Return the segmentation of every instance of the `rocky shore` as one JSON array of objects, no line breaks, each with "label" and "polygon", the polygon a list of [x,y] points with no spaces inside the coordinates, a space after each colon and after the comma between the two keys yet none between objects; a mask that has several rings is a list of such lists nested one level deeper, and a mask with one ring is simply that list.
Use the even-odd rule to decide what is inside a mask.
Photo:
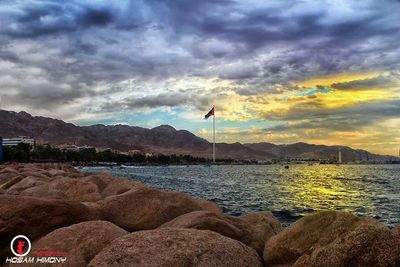
[{"label": "rocky shore", "polygon": [[17,235],[26,235],[32,242],[32,254],[35,250],[48,251],[63,251],[68,260],[61,266],[174,266],[235,267],[280,266],[400,266],[400,227],[390,229],[373,219],[358,217],[347,213],[331,211],[321,212],[302,218],[285,229],[269,211],[250,213],[237,218],[223,213],[221,207],[209,201],[194,198],[182,193],[160,191],[122,177],[115,177],[102,173],[96,174],[80,173],[71,166],[58,164],[0,164],[0,248],[1,264],[5,264],[5,258],[14,256],[10,250],[10,241]]}]

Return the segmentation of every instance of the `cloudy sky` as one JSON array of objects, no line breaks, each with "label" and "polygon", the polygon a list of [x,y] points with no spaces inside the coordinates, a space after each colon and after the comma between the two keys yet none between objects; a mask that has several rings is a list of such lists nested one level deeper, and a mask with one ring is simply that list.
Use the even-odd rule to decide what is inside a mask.
[{"label": "cloudy sky", "polygon": [[385,154],[397,154],[400,143],[400,0],[364,1],[341,0],[331,1],[297,0],[245,1],[217,0],[77,1],[34,1],[0,0],[0,108],[59,118],[79,125],[102,124],[125,124],[152,127],[162,124],[169,124],[179,129],[187,129],[210,140],[211,121],[202,119],[212,105],[216,106],[218,142],[255,142],[292,143],[301,141],[328,145],[341,144]]}]

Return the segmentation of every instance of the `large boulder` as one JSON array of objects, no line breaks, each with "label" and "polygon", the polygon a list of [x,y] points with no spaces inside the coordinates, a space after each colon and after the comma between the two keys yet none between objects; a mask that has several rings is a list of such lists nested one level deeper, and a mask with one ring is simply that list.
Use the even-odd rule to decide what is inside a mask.
[{"label": "large boulder", "polygon": [[102,203],[102,212],[104,218],[129,231],[146,230],[156,228],[165,223],[183,214],[198,210],[202,210],[204,207],[204,203],[199,204],[197,200],[183,193],[167,192],[162,192],[158,190],[143,187],[134,189],[119,195],[107,197]]},{"label": "large boulder", "polygon": [[240,218],[248,223],[253,226],[255,235],[262,239],[264,244],[273,236],[277,234],[283,230],[282,226],[278,219],[270,212],[266,211],[261,211],[259,212],[254,212],[250,213],[240,216]]},{"label": "large boulder", "polygon": [[16,195],[0,195],[0,249],[8,246],[10,241],[15,235],[20,234],[28,236],[32,241],[39,237],[44,235],[58,228],[84,221],[98,219],[93,211],[88,207],[78,202],[54,200]]},{"label": "large boulder", "polygon": [[156,266],[163,267],[184,267],[188,266],[197,267],[259,267],[263,266],[260,258],[255,250],[235,240],[223,236],[215,232],[191,229],[179,229],[165,228],[156,230],[142,231],[133,233],[114,240],[110,245],[105,248],[87,265],[93,267],[112,266],[152,267]]},{"label": "large boulder", "polygon": [[261,254],[264,247],[265,241],[258,235],[256,235],[255,230],[249,223],[239,218],[227,215],[206,211],[194,211],[180,216],[160,226],[161,229],[166,227],[173,228],[190,228],[202,230],[210,230],[239,241],[253,248]]},{"label": "large boulder", "polygon": [[47,183],[53,179],[46,176],[47,177],[42,177],[30,175],[22,179],[18,182],[11,186],[7,189],[7,193],[12,194],[20,194],[21,192],[30,188],[39,186],[44,184]]},{"label": "large boulder", "polygon": [[115,239],[129,233],[110,222],[102,221],[88,221],[57,229],[41,238],[33,244],[34,250],[49,251],[60,251],[65,253],[67,260],[63,265],[72,267],[81,266],[86,266],[101,250]]},{"label": "large boulder", "polygon": [[105,173],[99,173],[95,174],[91,174],[81,179],[82,181],[89,182],[96,184],[100,193],[102,198],[115,195],[121,194],[133,189],[144,187],[142,183],[134,181],[129,180],[126,178],[119,177],[115,177]]},{"label": "large boulder", "polygon": [[87,181],[83,181],[79,179],[63,178],[55,179],[53,181],[29,188],[25,190],[20,193],[21,195],[30,196],[42,197],[75,201],[86,202],[94,202],[99,200],[102,198],[98,190],[97,186],[93,183]]},{"label": "large boulder", "polygon": [[264,260],[267,266],[333,266],[399,266],[400,262],[400,244],[398,236],[384,225],[373,219],[361,218],[343,212],[327,211],[304,217],[267,241],[264,252]]}]

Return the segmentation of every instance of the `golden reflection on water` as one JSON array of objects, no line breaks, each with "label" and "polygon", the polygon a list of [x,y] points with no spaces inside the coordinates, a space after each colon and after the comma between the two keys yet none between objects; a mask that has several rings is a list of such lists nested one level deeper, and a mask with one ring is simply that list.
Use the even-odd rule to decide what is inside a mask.
[{"label": "golden reflection on water", "polygon": [[315,165],[311,166],[303,165],[291,165],[290,170],[291,174],[284,184],[282,189],[287,195],[288,206],[294,206],[306,209],[318,210],[329,209],[336,209],[349,210],[350,207],[361,207],[365,204],[362,195],[363,193],[360,187],[360,183],[355,182],[356,176],[349,174],[349,170],[345,170],[343,166],[325,165]]}]

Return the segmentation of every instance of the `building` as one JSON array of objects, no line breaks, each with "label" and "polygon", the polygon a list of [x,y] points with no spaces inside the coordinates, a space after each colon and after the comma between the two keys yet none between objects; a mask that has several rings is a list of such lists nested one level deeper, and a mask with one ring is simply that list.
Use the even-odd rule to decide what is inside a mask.
[{"label": "building", "polygon": [[3,141],[3,146],[16,146],[20,143],[28,144],[32,147],[36,146],[35,145],[35,140],[32,138],[24,136],[19,136],[21,137],[9,138],[4,138]]},{"label": "building", "polygon": [[110,148],[96,148],[96,153],[99,153],[109,151],[111,152],[113,150]]},{"label": "building", "polygon": [[76,152],[80,152],[85,150],[94,149],[94,147],[86,146],[80,146],[65,144],[57,147],[59,149],[63,152],[67,152],[69,151]]}]

